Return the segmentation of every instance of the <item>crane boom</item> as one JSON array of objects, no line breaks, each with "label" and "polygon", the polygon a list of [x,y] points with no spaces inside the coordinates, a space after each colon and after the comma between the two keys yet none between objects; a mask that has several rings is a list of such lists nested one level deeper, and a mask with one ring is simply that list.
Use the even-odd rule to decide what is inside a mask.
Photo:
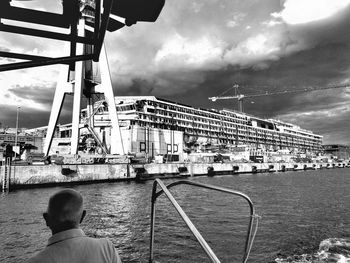
[{"label": "crane boom", "polygon": [[209,100],[215,101],[218,100],[233,99],[239,99],[246,96],[242,95],[236,95],[234,96],[227,96],[213,97],[209,97]]},{"label": "crane boom", "polygon": [[312,87],[308,88],[291,90],[287,90],[276,92],[268,92],[256,94],[246,95],[242,94],[231,96],[223,96],[209,97],[209,100],[215,101],[218,100],[235,99],[242,100],[243,98],[247,98],[265,96],[294,93],[305,92],[321,90],[333,89],[338,88],[346,88],[350,87],[350,83],[347,84],[339,85],[323,87]]}]

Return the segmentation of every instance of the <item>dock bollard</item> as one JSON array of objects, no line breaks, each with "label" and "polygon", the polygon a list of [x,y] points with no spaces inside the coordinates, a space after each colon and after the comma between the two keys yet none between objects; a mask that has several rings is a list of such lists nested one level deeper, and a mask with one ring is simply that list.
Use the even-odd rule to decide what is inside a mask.
[{"label": "dock bollard", "polygon": [[186,166],[180,166],[182,167],[178,167],[178,172],[181,177],[186,177],[190,176],[188,172],[188,170]]},{"label": "dock bollard", "polygon": [[252,173],[257,173],[258,171],[257,166],[252,166]]},{"label": "dock bollard", "polygon": [[142,178],[140,177],[144,176],[147,172],[145,168],[143,167],[133,167],[135,173],[135,177],[136,181],[141,181]]},{"label": "dock bollard", "polygon": [[281,171],[284,172],[286,171],[286,166],[284,165],[281,166]]},{"label": "dock bollard", "polygon": [[182,166],[184,167],[178,167],[178,172],[180,173],[184,173],[188,172],[188,170],[186,166]]},{"label": "dock bollard", "polygon": [[208,176],[214,176],[215,172],[214,173],[214,168],[212,166],[208,166],[207,168],[207,172]]}]

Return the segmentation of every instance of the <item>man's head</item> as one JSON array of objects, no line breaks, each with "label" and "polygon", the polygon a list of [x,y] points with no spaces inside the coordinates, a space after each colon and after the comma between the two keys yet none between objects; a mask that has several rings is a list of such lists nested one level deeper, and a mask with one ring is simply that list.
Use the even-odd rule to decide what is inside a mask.
[{"label": "man's head", "polygon": [[47,225],[51,230],[53,234],[66,230],[74,228],[78,228],[80,224],[85,216],[86,212],[83,208],[83,199],[80,193],[74,190],[70,189],[66,189],[60,191],[56,193],[50,198],[47,210],[43,215]]}]

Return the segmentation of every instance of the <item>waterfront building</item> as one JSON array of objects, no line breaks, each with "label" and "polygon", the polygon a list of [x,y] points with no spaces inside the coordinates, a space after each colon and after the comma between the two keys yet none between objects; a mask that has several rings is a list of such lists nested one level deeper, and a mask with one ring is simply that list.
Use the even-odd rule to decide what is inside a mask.
[{"label": "waterfront building", "polygon": [[331,144],[329,145],[323,145],[324,153],[332,155],[338,159],[348,160],[350,157],[350,146],[335,144]]},{"label": "waterfront building", "polygon": [[[17,136],[17,145],[21,147],[21,149],[28,147],[27,148],[32,152],[37,153],[42,152],[43,148],[43,136],[41,135],[37,135],[29,134],[23,129],[21,129],[21,130]],[[9,129],[9,130],[1,132],[0,133],[0,160],[2,160],[4,155],[5,150],[7,145],[14,146],[15,146],[16,142],[16,134],[15,129]]]},{"label": "waterfront building", "polygon": [[[311,131],[303,129],[296,125],[272,119],[265,119],[228,109],[218,110],[213,110],[198,108],[150,96],[124,96],[115,98],[116,106],[120,128],[121,144],[119,148],[125,153],[142,153],[152,158],[158,155],[197,152],[234,152],[235,148],[244,146],[248,150],[257,152],[268,151],[286,150],[293,153],[302,152],[318,153],[322,151],[322,136],[315,134]],[[106,147],[107,151],[110,144],[111,124],[106,103],[102,101],[95,103],[93,117],[89,116],[87,108],[81,111],[81,135],[86,137],[90,136]],[[60,126],[58,134],[59,140],[54,140],[51,153],[60,153],[57,147],[61,145],[69,145],[70,125]],[[94,130],[89,129],[87,124],[93,120]],[[89,135],[94,132],[93,136]]]}]

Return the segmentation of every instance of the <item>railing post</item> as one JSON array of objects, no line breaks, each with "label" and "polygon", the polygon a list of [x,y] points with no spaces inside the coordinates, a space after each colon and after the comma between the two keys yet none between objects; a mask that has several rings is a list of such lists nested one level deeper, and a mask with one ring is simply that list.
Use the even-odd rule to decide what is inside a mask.
[{"label": "railing post", "polygon": [[2,192],[4,192],[5,184],[5,171],[6,167],[4,164],[1,169],[1,177],[2,187],[1,185]]},{"label": "railing post", "polygon": [[[247,235],[244,252],[243,259],[243,263],[247,262],[255,235],[256,231],[252,234],[254,219],[259,217],[255,213],[253,204],[248,196],[240,192],[215,186],[192,182],[193,181],[180,181],[174,182],[166,186],[164,184],[160,179],[156,179],[153,184],[152,198],[151,202],[151,212],[150,247],[150,252],[149,263],[154,263],[153,249],[154,245],[154,237],[155,215],[155,203],[157,199],[160,195],[164,194],[175,208],[178,213],[194,236],[200,244],[212,262],[219,263],[219,260],[196,228],[170,192],[169,189],[177,185],[183,184],[190,185],[203,188],[217,191],[242,197],[248,202],[250,209],[250,216],[249,225],[247,231]],[[157,193],[157,186],[159,185],[161,189]],[[257,220],[256,222],[256,229],[257,231]]]},{"label": "railing post", "polygon": [[151,199],[151,216],[150,235],[150,252],[149,263],[153,263],[154,259],[153,255],[154,245],[154,236],[155,218],[155,204],[157,196],[156,194],[157,186],[157,181],[155,180],[153,184],[153,187]]}]

